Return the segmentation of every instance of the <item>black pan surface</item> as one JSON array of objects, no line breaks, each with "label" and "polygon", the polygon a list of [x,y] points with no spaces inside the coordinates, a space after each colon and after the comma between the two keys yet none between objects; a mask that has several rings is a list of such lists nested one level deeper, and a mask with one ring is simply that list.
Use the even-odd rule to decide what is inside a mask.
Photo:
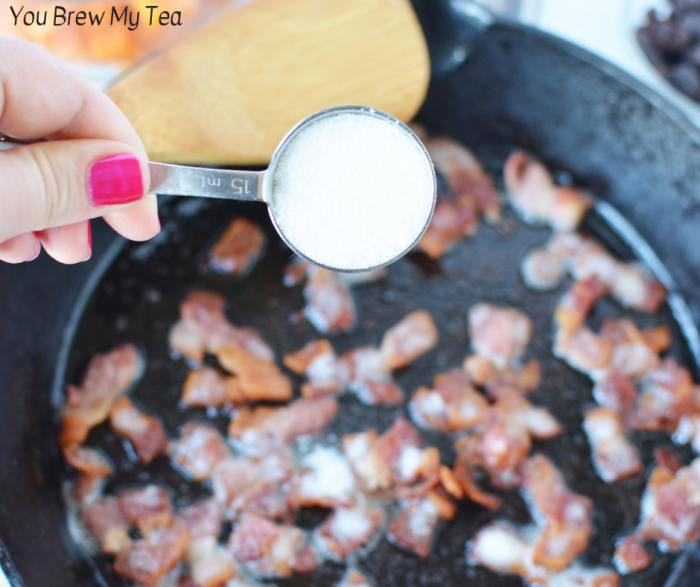
[{"label": "black pan surface", "polygon": [[[165,213],[173,231],[158,245],[128,245],[121,253],[111,248],[105,232],[95,229],[95,253],[117,254],[89,301],[71,347],[70,317],[81,288],[105,269],[97,263],[68,270],[43,261],[21,268],[0,267],[0,295],[4,301],[5,334],[0,339],[0,431],[0,530],[25,585],[95,585],[96,577],[67,538],[59,488],[64,472],[55,443],[55,412],[47,398],[62,341],[71,348],[62,381],[78,381],[89,357],[126,339],[140,343],[148,356],[148,372],[133,394],[145,406],[164,415],[167,430],[173,434],[188,415],[175,408],[186,367],[169,359],[166,343],[167,328],[177,319],[177,304],[192,286],[208,287],[226,293],[233,322],[258,328],[281,356],[317,335],[306,322],[291,323],[288,316],[302,308],[301,290],[281,287],[281,272],[290,255],[273,238],[265,260],[243,282],[198,272],[201,255],[229,219],[240,212],[266,223],[265,211],[232,204],[209,204],[195,216],[184,215],[178,203]],[[700,152],[694,131],[689,131],[623,75],[589,55],[551,37],[511,25],[497,25],[475,40],[469,60],[443,77],[434,79],[420,118],[434,134],[448,134],[464,142],[485,159],[495,174],[512,147],[525,147],[618,207],[667,263],[698,322],[700,254],[695,220]],[[643,478],[608,488],[593,476],[586,442],[580,431],[580,410],[590,403],[590,382],[549,355],[551,311],[561,291],[541,295],[526,291],[517,277],[519,260],[532,247],[547,239],[547,231],[527,228],[512,220],[499,230],[481,225],[479,234],[436,265],[418,254],[393,265],[386,279],[355,289],[362,327],[358,332],[332,339],[339,351],[379,339],[383,331],[410,310],[423,306],[433,314],[441,333],[440,347],[398,375],[408,393],[440,371],[459,364],[467,350],[465,311],[479,299],[521,307],[534,319],[537,331],[529,351],[543,362],[544,387],[533,396],[533,402],[548,405],[574,434],[536,446],[561,466],[570,487],[595,499],[597,534],[584,560],[589,564],[609,564],[612,537],[636,523]],[[464,506],[457,520],[442,529],[433,556],[424,563],[383,542],[360,564],[383,585],[521,585],[520,580],[465,567],[464,542],[493,515],[479,508]],[[370,410],[345,397],[343,415],[334,429],[336,433],[374,426],[385,429],[400,410]],[[123,469],[110,490],[138,481],[121,445],[104,430],[96,430],[90,441],[103,443]],[[186,503],[203,489],[187,485],[162,460],[147,471],[149,477],[172,486]],[[670,571],[671,558],[662,556],[652,569],[623,584],[660,587]],[[528,516],[518,496],[511,496],[496,515],[525,522]],[[330,564],[312,576],[308,584],[329,585],[343,570]],[[673,354],[690,366],[690,356],[677,331]],[[618,306],[605,303],[596,308],[594,322],[609,314],[621,315]],[[651,444],[668,440],[652,435],[638,437],[648,463]],[[449,459],[449,441],[427,435],[428,442],[439,444]],[[0,545],[0,561],[6,569],[14,570]],[[602,236],[605,231],[592,219],[587,228]],[[431,44],[453,42],[453,37],[436,35]],[[104,561],[97,561],[107,583],[112,581]],[[698,585],[698,576],[686,575],[684,585]],[[428,4],[416,3],[423,18]],[[673,323],[666,308],[660,319]],[[619,242],[608,244],[626,254]],[[19,575],[9,577],[20,586]]]}]

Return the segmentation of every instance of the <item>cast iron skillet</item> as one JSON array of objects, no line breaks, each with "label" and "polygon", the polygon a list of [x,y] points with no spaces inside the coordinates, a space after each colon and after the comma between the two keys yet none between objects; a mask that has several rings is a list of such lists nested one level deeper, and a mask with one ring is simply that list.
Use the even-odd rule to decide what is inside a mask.
[{"label": "cast iron skillet", "polygon": [[[0,298],[4,303],[0,364],[0,533],[8,550],[0,545],[0,560],[14,587],[95,585],[97,577],[67,536],[60,487],[64,470],[55,442],[55,412],[50,399],[51,384],[77,380],[89,356],[123,340],[137,340],[148,354],[149,371],[134,396],[146,406],[165,414],[166,428],[173,433],[186,416],[174,407],[186,367],[168,358],[164,335],[177,316],[176,304],[191,286],[204,286],[227,293],[234,322],[258,327],[281,355],[316,336],[306,323],[291,324],[287,317],[302,306],[300,291],[281,288],[281,269],[290,254],[272,237],[267,256],[246,281],[238,281],[197,272],[202,253],[230,217],[243,213],[265,224],[265,212],[250,206],[209,204],[192,216],[192,204],[176,203],[163,212],[170,236],[154,245],[124,245],[96,222],[93,262],[66,269],[44,258],[22,267],[0,266]],[[473,39],[473,29],[445,4],[415,1],[430,43],[436,73],[420,118],[433,133],[450,134],[474,148],[496,174],[508,150],[522,145],[552,165],[571,172],[576,183],[587,186],[620,210],[665,261],[698,322],[700,298],[695,292],[700,259],[696,223],[700,136],[671,107],[612,67],[570,45],[524,27],[498,23]],[[515,226],[510,218],[500,230],[481,226],[479,236],[436,265],[417,254],[393,266],[385,280],[356,289],[362,330],[333,340],[340,351],[366,341],[376,342],[384,329],[416,306],[432,312],[441,331],[441,346],[398,376],[408,392],[462,359],[467,345],[464,311],[479,298],[522,307],[536,320],[536,335],[529,352],[543,360],[547,383],[533,401],[551,405],[555,415],[578,433],[537,446],[561,466],[570,485],[595,499],[597,533],[585,558],[590,564],[609,562],[611,536],[635,523],[642,478],[607,489],[591,475],[585,442],[580,433],[580,408],[589,403],[590,383],[548,356],[551,310],[560,292],[544,295],[527,292],[517,278],[517,264],[528,249],[547,238],[547,231]],[[463,507],[458,520],[442,530],[433,557],[423,564],[382,542],[361,565],[383,585],[521,585],[518,578],[498,578],[484,570],[466,568],[463,557],[464,541],[492,515],[476,507]],[[334,429],[337,433],[371,425],[385,428],[400,410],[369,410],[344,397],[344,416]],[[653,569],[623,584],[660,587],[671,571],[672,557],[661,557]],[[164,462],[156,463],[147,474],[172,486],[187,500],[198,491],[172,476]],[[697,585],[696,563],[688,556],[670,580],[673,585]],[[630,254],[594,215],[585,225],[622,254]],[[496,515],[526,521],[523,504],[514,496]],[[126,462],[122,447],[107,433],[97,430],[91,441],[102,435],[111,455],[123,466]],[[329,585],[342,570],[328,565],[304,584]],[[691,367],[693,358],[676,329],[675,355]],[[602,304],[593,320],[621,311],[612,304]],[[650,448],[661,437],[639,437],[648,463]],[[127,470],[112,483],[115,488],[135,480]],[[447,453],[449,443],[430,436]],[[674,324],[667,308],[662,319]]]}]

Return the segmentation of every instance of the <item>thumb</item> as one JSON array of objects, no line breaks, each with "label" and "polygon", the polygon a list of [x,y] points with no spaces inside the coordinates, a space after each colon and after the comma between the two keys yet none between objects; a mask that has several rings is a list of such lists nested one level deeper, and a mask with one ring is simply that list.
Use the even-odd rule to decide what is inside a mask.
[{"label": "thumb", "polygon": [[75,139],[62,141],[50,141],[26,145],[7,151],[0,151],[0,176],[3,180],[0,186],[0,243],[21,234],[74,223],[119,211],[142,199],[150,184],[146,155],[129,145],[112,141],[92,139]]}]

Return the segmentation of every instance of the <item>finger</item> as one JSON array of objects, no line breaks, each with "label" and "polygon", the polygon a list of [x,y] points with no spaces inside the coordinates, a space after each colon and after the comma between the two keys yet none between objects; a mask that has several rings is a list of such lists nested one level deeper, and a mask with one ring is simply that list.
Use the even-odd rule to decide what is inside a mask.
[{"label": "finger", "polygon": [[0,261],[15,264],[33,260],[38,256],[41,251],[41,245],[37,236],[30,232],[24,234],[18,235],[4,242],[0,243]]},{"label": "finger", "polygon": [[72,138],[101,138],[125,143],[138,150],[145,160],[146,156],[141,140],[127,119],[114,103],[75,70],[37,45],[20,39],[0,37],[0,132],[19,139],[49,138],[58,140]]},{"label": "finger", "polygon": [[161,228],[157,213],[157,196],[154,194],[149,194],[143,198],[137,203],[125,209],[105,214],[104,219],[114,230],[129,239],[136,241],[144,241],[152,238],[160,232]]},{"label": "finger", "polygon": [[[78,222],[119,210],[142,198],[150,181],[147,162],[135,148],[110,141],[83,139],[79,140],[41,142],[0,152],[0,176],[3,180],[0,189],[3,210],[0,225],[0,242],[17,235]],[[137,217],[145,216],[150,223],[157,222],[155,208],[147,205]]]},{"label": "finger", "polygon": [[88,260],[92,253],[92,245],[90,221],[83,221],[78,223],[48,229],[35,233],[45,251],[53,258],[61,263],[72,264]]}]

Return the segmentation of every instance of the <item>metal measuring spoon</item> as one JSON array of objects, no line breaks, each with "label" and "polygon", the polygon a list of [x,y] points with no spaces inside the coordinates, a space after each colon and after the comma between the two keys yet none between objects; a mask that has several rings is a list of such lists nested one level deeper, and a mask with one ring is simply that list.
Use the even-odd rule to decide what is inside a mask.
[{"label": "metal measuring spoon", "polygon": [[[313,263],[333,270],[349,272],[371,270],[392,263],[411,249],[425,232],[432,216],[437,192],[434,170],[429,155],[420,141],[408,127],[390,115],[370,108],[358,106],[341,106],[320,111],[306,118],[289,131],[274,151],[269,167],[263,171],[246,171],[215,169],[149,162],[151,181],[149,193],[263,202],[268,205],[270,217],[280,236],[294,252]],[[315,176],[326,170],[317,167],[318,172],[301,178],[290,191],[288,179],[301,149],[318,135],[319,124],[334,124],[332,141],[323,149],[322,158],[339,165],[347,151],[362,154],[357,144],[344,143],[343,125],[347,120],[348,125],[367,122],[382,134],[391,135],[395,153],[384,153],[374,143],[375,135],[367,136],[367,150],[379,149],[380,161],[375,165],[365,159],[361,167],[349,157],[344,169],[338,169],[338,189],[345,171],[354,184],[362,186],[359,196],[381,184],[382,190],[372,202],[363,201],[362,209],[354,209],[351,202],[334,212],[334,186],[330,186],[325,216],[315,219],[316,210],[292,210],[291,217],[296,225],[289,226],[289,210],[306,196],[305,190],[320,189],[313,184]],[[396,187],[390,181],[405,187],[422,186],[410,201],[399,201]],[[7,141],[0,141],[0,150],[20,146]],[[384,196],[395,199],[382,201]],[[379,162],[385,167],[378,171]],[[378,230],[379,222],[384,230]]]}]

